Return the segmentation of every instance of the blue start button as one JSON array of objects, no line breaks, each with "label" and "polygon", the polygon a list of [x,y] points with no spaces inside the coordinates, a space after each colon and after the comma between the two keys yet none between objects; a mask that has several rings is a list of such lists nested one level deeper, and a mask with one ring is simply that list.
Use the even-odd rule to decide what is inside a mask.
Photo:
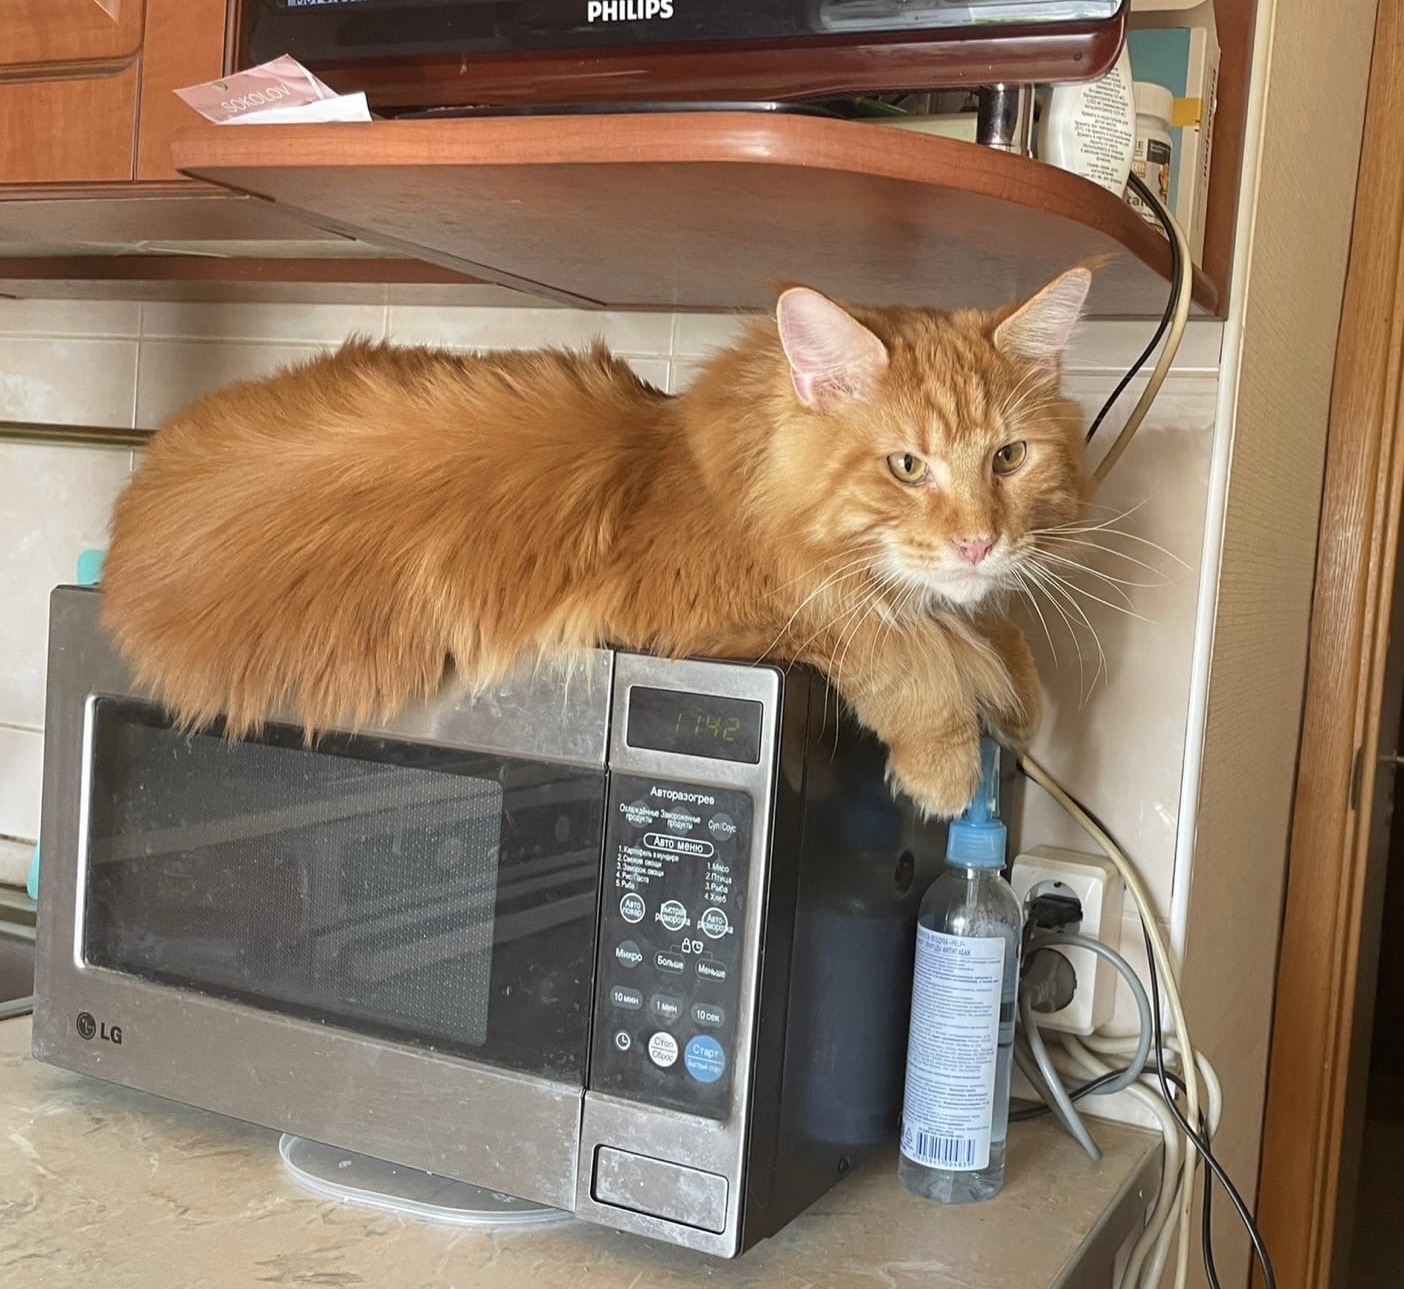
[{"label": "blue start button", "polygon": [[718,1081],[725,1071],[725,1058],[722,1046],[715,1038],[704,1035],[691,1038],[684,1051],[684,1064],[690,1076],[700,1083],[709,1084]]}]

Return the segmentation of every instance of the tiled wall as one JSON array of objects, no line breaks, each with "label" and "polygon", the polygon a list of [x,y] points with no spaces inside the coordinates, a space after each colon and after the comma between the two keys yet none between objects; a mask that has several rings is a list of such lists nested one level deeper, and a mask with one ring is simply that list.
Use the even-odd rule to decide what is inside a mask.
[{"label": "tiled wall", "polygon": [[[1173,880],[1180,775],[1220,337],[1217,323],[1192,324],[1174,371],[1142,432],[1098,499],[1102,517],[1132,536],[1087,535],[1123,553],[1099,558],[1107,580],[1083,579],[1094,600],[1042,606],[1051,642],[1035,616],[1028,619],[1045,667],[1051,708],[1038,749],[1056,774],[1094,806],[1139,862],[1167,916]],[[302,357],[351,333],[477,348],[584,343],[600,335],[652,382],[674,390],[685,385],[700,357],[735,334],[739,321],[721,316],[576,313],[566,310],[122,303],[0,302],[0,418],[148,427],[205,389]],[[108,512],[132,465],[131,453],[112,449],[0,445],[0,838],[32,839],[37,834],[47,593],[54,584],[70,579],[80,550],[103,544]],[[1099,403],[1144,342],[1146,326],[1093,322],[1080,332],[1069,365],[1068,386],[1090,409]],[[1022,811],[1024,840],[1083,845],[1052,809],[1030,793]],[[0,843],[0,876],[16,877],[29,848]],[[1100,637],[1107,664],[1102,668],[1088,626]],[[1111,608],[1128,594],[1134,616]],[[1134,950],[1140,937],[1127,933],[1122,942]]]}]

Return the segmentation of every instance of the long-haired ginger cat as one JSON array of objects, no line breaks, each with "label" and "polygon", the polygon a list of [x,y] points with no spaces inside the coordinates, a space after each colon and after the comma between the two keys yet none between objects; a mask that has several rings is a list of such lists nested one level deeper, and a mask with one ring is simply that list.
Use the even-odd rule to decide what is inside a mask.
[{"label": "long-haired ginger cat", "polygon": [[208,394],[161,426],[117,508],[104,577],[103,620],[136,673],[191,728],[224,714],[235,736],[282,710],[312,729],[379,719],[438,690],[450,671],[471,684],[490,680],[515,664],[602,643],[675,655],[804,660],[823,670],[860,720],[887,743],[892,780],[929,813],[952,816],[966,805],[978,780],[980,725],[1018,743],[1035,730],[1040,696],[1029,648],[999,609],[1044,531],[1078,516],[1086,487],[1079,411],[1060,394],[1061,358],[1091,280],[1076,267],[1021,304],[992,312],[842,307],[804,287],[784,291],[774,315],[710,361],[687,393],[667,397],[606,353],[508,352],[483,356],[355,342],[297,368]]}]

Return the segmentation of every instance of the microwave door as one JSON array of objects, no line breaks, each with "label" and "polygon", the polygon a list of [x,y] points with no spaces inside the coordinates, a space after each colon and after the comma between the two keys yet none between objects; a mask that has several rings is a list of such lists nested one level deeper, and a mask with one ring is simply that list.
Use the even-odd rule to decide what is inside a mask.
[{"label": "microwave door", "polygon": [[100,698],[94,703],[91,811],[82,945],[86,964],[582,1086],[587,1043],[605,784],[604,770],[357,736],[328,735],[308,750],[298,729],[272,727],[260,739],[230,743],[217,736],[177,734],[147,703]]}]

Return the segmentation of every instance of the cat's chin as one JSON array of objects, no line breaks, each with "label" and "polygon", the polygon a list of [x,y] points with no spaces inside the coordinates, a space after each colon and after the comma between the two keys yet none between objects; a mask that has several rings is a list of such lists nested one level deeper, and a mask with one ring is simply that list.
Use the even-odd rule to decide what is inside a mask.
[{"label": "cat's chin", "polygon": [[968,610],[978,607],[985,601],[998,594],[1002,587],[1001,579],[971,571],[930,580],[932,598],[939,604],[962,610]]}]

